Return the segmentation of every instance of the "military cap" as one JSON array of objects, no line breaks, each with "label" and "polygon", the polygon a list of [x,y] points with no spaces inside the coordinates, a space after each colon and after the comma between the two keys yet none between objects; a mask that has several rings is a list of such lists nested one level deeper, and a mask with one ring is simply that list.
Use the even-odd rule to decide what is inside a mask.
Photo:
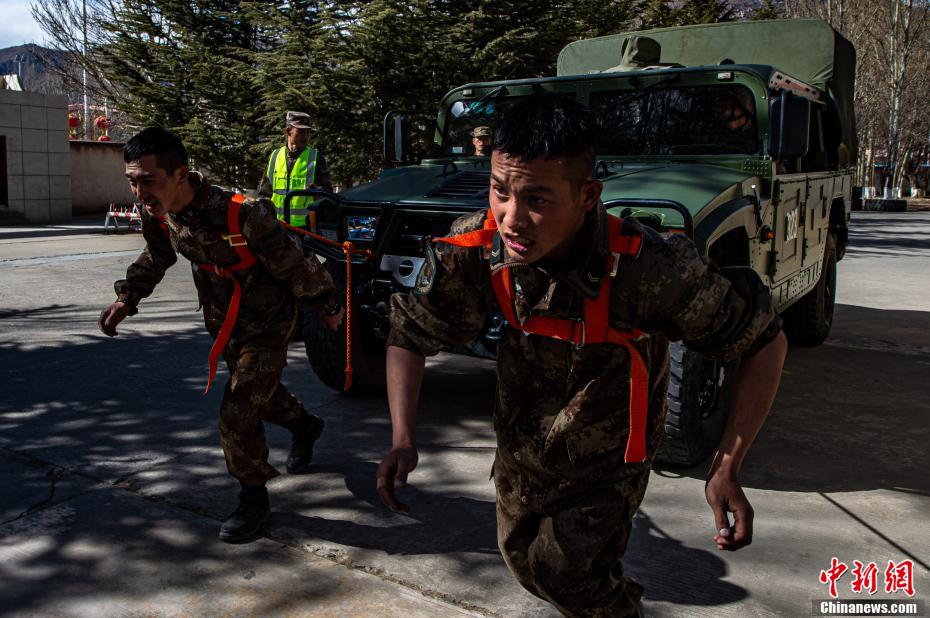
[{"label": "military cap", "polygon": [[487,126],[476,126],[472,131],[472,137],[487,137],[491,136],[491,128]]},{"label": "military cap", "polygon": [[288,111],[286,118],[286,127],[292,127],[300,129],[311,129],[310,121],[310,117],[307,113],[295,111]]}]

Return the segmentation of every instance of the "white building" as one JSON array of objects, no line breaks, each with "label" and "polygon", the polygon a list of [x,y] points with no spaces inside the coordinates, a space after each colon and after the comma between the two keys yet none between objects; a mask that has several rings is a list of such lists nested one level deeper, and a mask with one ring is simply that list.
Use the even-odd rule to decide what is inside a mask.
[{"label": "white building", "polygon": [[0,224],[21,222],[36,223],[56,223],[70,221],[72,215],[70,154],[69,156],[67,99],[64,95],[46,95],[23,91],[0,90]]}]

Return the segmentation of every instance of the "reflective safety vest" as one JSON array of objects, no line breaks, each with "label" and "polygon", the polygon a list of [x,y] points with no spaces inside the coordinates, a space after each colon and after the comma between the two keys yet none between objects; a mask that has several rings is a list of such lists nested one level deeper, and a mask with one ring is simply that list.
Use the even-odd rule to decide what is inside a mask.
[{"label": "reflective safety vest", "polygon": [[[287,163],[287,148],[284,146],[274,151],[270,156],[266,170],[266,178],[272,190],[272,199],[277,211],[278,219],[283,220],[285,195],[290,191],[306,189],[314,182],[318,156],[318,151],[310,147],[305,148],[294,163],[289,174]],[[306,225],[310,207],[316,199],[310,196],[294,197],[290,202],[290,224],[301,228]]]},{"label": "reflective safety vest", "polygon": [[[626,347],[630,360],[630,386],[629,417],[630,431],[625,453],[625,462],[642,462],[646,460],[646,427],[648,407],[649,378],[645,362],[632,342],[644,336],[641,330],[621,331],[609,326],[610,293],[613,280],[617,274],[621,256],[638,256],[643,238],[639,235],[622,235],[623,219],[608,215],[611,260],[606,274],[601,279],[600,289],[596,298],[584,298],[583,318],[559,318],[533,315],[521,323],[518,319],[514,307],[513,279],[509,267],[501,268],[491,274],[492,286],[501,311],[510,325],[526,334],[549,337],[569,342],[579,349],[588,344],[609,343]],[[462,247],[484,247],[488,255],[498,228],[489,209],[483,229],[465,233],[452,237],[438,238],[434,241]]]}]

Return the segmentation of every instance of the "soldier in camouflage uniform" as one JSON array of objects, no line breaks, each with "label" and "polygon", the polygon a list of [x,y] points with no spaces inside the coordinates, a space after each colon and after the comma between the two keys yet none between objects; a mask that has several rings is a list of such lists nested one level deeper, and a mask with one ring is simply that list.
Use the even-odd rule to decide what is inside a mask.
[{"label": "soldier in camouflage uniform", "polygon": [[[522,585],[569,616],[635,616],[641,612],[641,587],[623,574],[622,561],[635,512],[645,492],[652,460],[662,435],[668,380],[668,341],[681,339],[701,353],[724,359],[742,357],[728,425],[708,477],[706,493],[716,521],[715,542],[720,549],[738,549],[751,541],[752,510],[737,481],[741,461],[765,418],[777,388],[786,345],[767,289],[751,269],[716,269],[684,235],[663,236],[630,220],[624,223],[622,234],[641,237],[639,254],[621,256],[610,294],[609,325],[623,331],[639,329],[647,334],[632,342],[649,371],[645,461],[627,463],[624,450],[630,431],[630,355],[625,347],[608,343],[580,345],[509,328],[497,347],[498,383],[494,419],[497,441],[494,475],[496,485],[499,547],[509,568]],[[508,267],[513,277],[513,311],[522,324],[530,316],[581,317],[583,300],[597,295],[602,277],[610,276],[606,213],[599,199],[602,184],[592,178],[596,123],[591,113],[573,99],[541,95],[514,106],[504,117],[492,145],[490,207],[497,229],[490,250],[435,243],[413,294],[393,296],[387,370],[394,440],[392,449],[378,468],[378,491],[390,509],[407,510],[394,494],[417,464],[414,429],[425,356],[475,340],[500,304],[492,288],[492,273]],[[485,211],[458,219],[452,235],[482,229]]]},{"label": "soldier in camouflage uniform", "polygon": [[[257,263],[232,275],[242,288],[241,301],[234,328],[222,354],[230,373],[220,409],[220,435],[228,470],[241,484],[239,508],[221,525],[220,538],[233,543],[253,538],[271,512],[265,483],[279,473],[270,465],[262,420],[290,429],[293,439],[286,469],[293,473],[306,472],[312,458],[313,446],[323,429],[323,419],[307,413],[299,401],[281,384],[288,343],[296,323],[298,297],[320,308],[327,325],[335,330],[342,319],[342,308],[336,297],[332,279],[315,257],[306,260],[297,242],[277,223],[273,206],[266,200],[242,204],[238,212],[241,234]],[[235,248],[227,218],[233,193],[211,185],[199,173],[188,170],[186,149],[177,137],[164,129],[152,128],[139,133],[125,145],[126,176],[137,199],[143,203],[143,234],[147,244],[138,259],[128,268],[126,279],[115,282],[117,300],[102,312],[98,323],[105,335],[116,336],[116,326],[128,316],[137,314],[140,301],[151,294],[179,253],[189,259],[207,330],[216,340],[229,310],[234,289],[232,278],[211,272],[211,266],[234,267],[242,258]]]}]

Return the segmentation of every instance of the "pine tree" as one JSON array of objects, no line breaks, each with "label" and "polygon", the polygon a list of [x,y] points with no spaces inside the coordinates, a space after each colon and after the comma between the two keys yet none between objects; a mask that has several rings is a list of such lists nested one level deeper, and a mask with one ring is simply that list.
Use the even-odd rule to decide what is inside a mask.
[{"label": "pine tree", "polygon": [[568,10],[574,15],[574,28],[570,35],[572,40],[583,39],[614,34],[635,29],[634,25],[640,12],[641,0],[573,0]]},{"label": "pine tree", "polygon": [[640,23],[638,29],[647,29],[660,28],[679,25],[678,18],[678,13],[670,4],[667,0],[644,0],[640,6]]},{"label": "pine tree", "polygon": [[95,54],[109,80],[119,85],[113,104],[143,126],[160,125],[177,132],[188,147],[193,165],[206,171],[213,181],[230,186],[247,186],[251,178],[257,175],[260,163],[248,148],[262,133],[256,110],[260,95],[250,82],[251,53],[264,43],[239,2],[200,0],[193,2],[174,0],[155,2],[144,0],[125,0],[110,23],[100,25],[109,36]]},{"label": "pine tree", "polygon": [[759,20],[780,19],[784,17],[783,8],[776,3],[775,0],[764,0],[763,3],[753,8],[751,14],[750,19],[755,20]]},{"label": "pine tree", "polygon": [[673,14],[675,25],[685,25],[714,23],[732,21],[734,17],[734,8],[725,0],[686,0]]},{"label": "pine tree", "polygon": [[[570,41],[651,26],[669,25],[675,16],[667,0],[496,0],[276,0],[271,2],[224,0],[123,0],[112,18],[95,20],[95,52],[89,56],[114,90],[113,103],[143,126],[157,124],[176,130],[188,144],[195,164],[207,170],[215,181],[254,188],[263,173],[269,151],[283,142],[283,121],[286,110],[308,111],[313,123],[312,143],[325,152],[336,183],[343,187],[375,177],[382,164],[382,120],[389,110],[405,109],[413,120],[411,146],[415,155],[426,156],[431,146],[437,102],[452,88],[463,83],[553,75],[559,50]],[[67,4],[74,0],[50,0]]]}]

